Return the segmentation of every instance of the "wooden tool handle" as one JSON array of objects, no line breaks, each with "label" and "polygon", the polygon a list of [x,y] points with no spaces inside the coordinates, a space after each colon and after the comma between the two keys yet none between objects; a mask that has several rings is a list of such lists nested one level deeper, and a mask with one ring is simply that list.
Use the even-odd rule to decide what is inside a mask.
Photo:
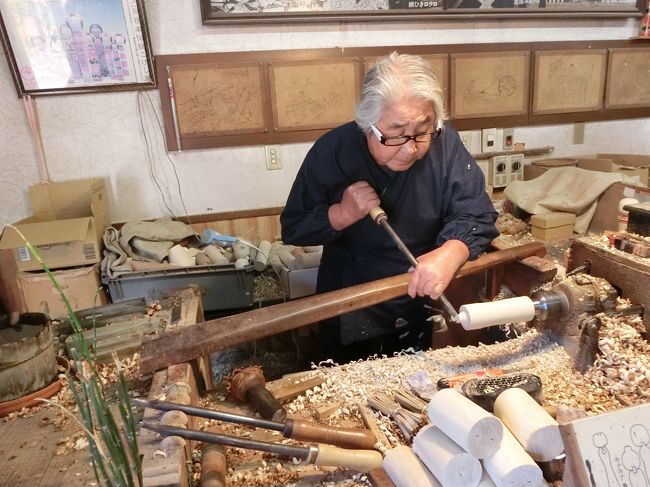
[{"label": "wooden tool handle", "polygon": [[368,478],[373,487],[396,487],[384,469],[380,467],[372,470],[368,473]]},{"label": "wooden tool handle", "polygon": [[[246,342],[290,330],[405,295],[411,274],[407,273],[382,279],[242,313],[199,323],[195,325],[176,329],[156,336],[144,337],[141,356],[140,372],[144,375],[176,363],[181,363]],[[514,261],[535,255],[542,256],[546,254],[545,245],[539,241],[519,246],[487,253],[473,261],[467,262],[455,273],[457,278],[483,271],[496,265]]]},{"label": "wooden tool handle", "polygon": [[329,445],[325,445],[319,444],[317,456],[312,463],[322,466],[331,466],[347,468],[367,474],[371,470],[380,467],[382,462],[382,456],[378,451],[372,450],[352,450],[339,448]]},{"label": "wooden tool handle", "polygon": [[224,446],[207,443],[203,443],[201,449],[202,454],[201,467],[201,487],[226,487],[226,482],[227,465]]},{"label": "wooden tool handle", "polygon": [[284,435],[289,438],[311,442],[328,444],[350,449],[372,449],[377,440],[374,434],[369,429],[355,428],[346,428],[334,427],[297,419],[286,419],[285,425]]},{"label": "wooden tool handle", "polygon": [[374,222],[377,223],[379,218],[382,217],[386,217],[386,213],[384,211],[381,207],[376,207],[372,209],[371,209],[369,213],[369,215]]}]

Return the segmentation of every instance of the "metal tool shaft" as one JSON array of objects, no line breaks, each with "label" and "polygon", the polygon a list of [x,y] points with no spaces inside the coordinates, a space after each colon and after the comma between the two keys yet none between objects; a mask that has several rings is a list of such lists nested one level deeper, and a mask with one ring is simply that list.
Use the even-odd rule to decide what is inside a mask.
[{"label": "metal tool shaft", "polygon": [[388,222],[387,218],[384,213],[384,216],[380,216],[377,221],[387,232],[391,237],[399,249],[407,258],[410,262],[413,267],[416,267],[418,264],[417,260],[391,226]]},{"label": "metal tool shaft", "polygon": [[227,435],[221,434],[162,425],[148,422],[142,422],[141,426],[146,429],[157,432],[164,436],[179,436],[187,439],[245,449],[250,449],[278,454],[290,458],[297,458],[309,461],[312,455],[312,447],[306,447],[292,446],[278,443],[264,442],[256,440],[240,438]]},{"label": "metal tool shaft", "polygon": [[164,411],[177,410],[181,411],[189,415],[251,426],[266,429],[283,432],[285,428],[285,423],[262,419],[252,417],[223,411],[219,411],[171,402],[156,400],[146,400],[139,398],[134,398],[133,403],[141,406]]},{"label": "metal tool shaft", "polygon": [[[389,223],[385,212],[378,207],[371,211],[370,215],[373,220],[384,228],[402,253],[406,256],[409,261],[414,268],[418,266],[418,261]],[[452,321],[459,322],[458,314],[452,305],[442,293],[438,298],[438,299],[449,314]]]}]

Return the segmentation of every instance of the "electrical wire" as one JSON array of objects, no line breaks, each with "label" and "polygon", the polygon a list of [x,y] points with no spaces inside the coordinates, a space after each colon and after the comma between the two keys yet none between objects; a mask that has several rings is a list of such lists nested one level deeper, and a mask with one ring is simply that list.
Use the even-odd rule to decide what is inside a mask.
[{"label": "electrical wire", "polygon": [[[153,158],[153,150],[144,127],[143,104],[145,101],[149,103],[150,109],[153,114],[160,133],[164,138],[164,130],[149,94],[141,90],[137,93],[138,105],[138,111],[143,137],[147,146],[147,155],[149,160],[150,172],[151,176],[159,191],[163,200],[164,205],[172,217],[178,220],[180,220],[171,209],[167,203],[165,196],[155,174]],[[164,153],[172,168],[176,183],[178,195],[184,212],[184,215],[190,226],[192,223],[183,196],[180,178],[175,164],[168,152]]]}]

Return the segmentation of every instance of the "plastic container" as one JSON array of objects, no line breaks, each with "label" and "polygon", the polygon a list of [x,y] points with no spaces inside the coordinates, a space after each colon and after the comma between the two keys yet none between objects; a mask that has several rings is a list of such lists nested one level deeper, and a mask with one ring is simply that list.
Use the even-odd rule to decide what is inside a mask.
[{"label": "plastic container", "polygon": [[203,299],[203,306],[205,311],[223,310],[249,307],[253,305],[254,267],[250,265],[243,269],[235,269],[233,264],[214,266],[210,265],[181,268],[172,270],[140,271],[122,275],[113,279],[103,277],[102,282],[107,285],[113,303],[136,298],[145,298],[148,302],[157,299],[161,299],[171,291],[180,289],[193,285],[198,285],[204,290]]}]

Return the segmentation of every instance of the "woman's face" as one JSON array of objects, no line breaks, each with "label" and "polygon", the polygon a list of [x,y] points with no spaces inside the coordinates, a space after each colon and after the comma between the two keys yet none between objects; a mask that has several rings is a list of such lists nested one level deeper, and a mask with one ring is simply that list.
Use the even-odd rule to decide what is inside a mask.
[{"label": "woman's face", "polygon": [[[405,98],[386,107],[382,117],[374,126],[386,137],[405,135],[413,135],[432,131],[435,126],[435,111],[432,103],[418,98]],[[399,172],[408,170],[419,159],[429,150],[430,142],[416,142],[412,139],[400,146],[384,146],[372,132],[367,136],[369,151],[379,166],[385,166],[394,171]]]}]

